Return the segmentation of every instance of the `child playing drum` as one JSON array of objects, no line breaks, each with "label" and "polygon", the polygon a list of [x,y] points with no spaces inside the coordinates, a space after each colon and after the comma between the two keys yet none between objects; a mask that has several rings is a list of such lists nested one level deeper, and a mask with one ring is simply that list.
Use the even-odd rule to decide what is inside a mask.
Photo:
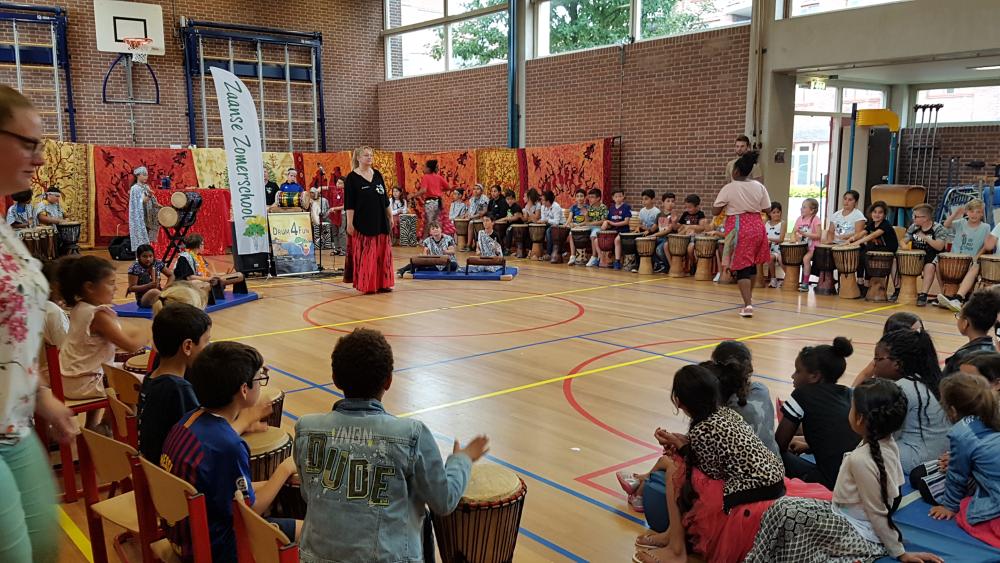
[{"label": "child playing drum", "polygon": [[[979,275],[980,268],[977,262],[980,255],[986,252],[985,243],[991,233],[989,224],[983,221],[984,213],[984,202],[979,199],[972,199],[963,206],[958,207],[945,221],[943,227],[952,231],[952,253],[973,256],[973,261],[961,282],[955,295],[949,295],[939,294],[936,301],[939,306],[945,307],[957,313],[961,311],[964,302],[974,287]],[[960,218],[964,213],[966,218]]]},{"label": "child playing drum", "polygon": [[926,306],[929,291],[936,278],[937,268],[937,255],[946,249],[947,241],[947,230],[940,224],[932,220],[934,209],[931,205],[925,203],[914,206],[912,212],[913,222],[906,232],[904,243],[912,243],[912,249],[926,251],[923,272],[923,286],[918,294],[916,305],[920,307]]}]

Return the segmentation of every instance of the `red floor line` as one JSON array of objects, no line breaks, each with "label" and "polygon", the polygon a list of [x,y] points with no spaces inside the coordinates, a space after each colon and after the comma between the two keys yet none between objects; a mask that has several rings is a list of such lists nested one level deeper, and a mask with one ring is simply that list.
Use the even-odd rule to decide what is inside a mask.
[{"label": "red floor line", "polygon": [[623,501],[627,500],[627,496],[620,491],[616,491],[582,477],[577,477],[575,480],[583,485],[587,486],[596,490]]},{"label": "red floor line", "polygon": [[579,480],[582,479],[587,479],[587,480],[613,472],[633,466],[640,463],[661,457],[663,455],[662,450],[660,451],[645,455],[594,471],[576,478]]}]

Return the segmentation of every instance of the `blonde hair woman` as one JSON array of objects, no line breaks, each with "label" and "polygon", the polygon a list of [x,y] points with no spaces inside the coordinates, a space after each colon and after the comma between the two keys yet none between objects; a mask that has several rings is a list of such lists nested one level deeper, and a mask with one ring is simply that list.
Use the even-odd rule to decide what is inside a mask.
[{"label": "blonde hair woman", "polygon": [[[73,412],[51,394],[51,390],[40,385],[38,363],[42,342],[49,287],[39,262],[33,258],[6,222],[0,222],[0,497],[5,505],[0,512],[0,561],[56,561],[58,548],[55,485],[48,458],[34,431],[33,416],[36,412],[52,428],[48,434],[66,444],[79,432]],[[30,189],[32,176],[26,175],[43,164],[42,118],[30,101],[12,87],[0,86],[0,197]]]},{"label": "blonde hair woman", "polygon": [[394,275],[391,248],[391,214],[385,182],[380,172],[372,167],[373,151],[370,147],[361,147],[354,150],[352,158],[352,171],[345,178],[345,208],[349,250],[345,271],[344,282],[353,282],[354,289],[366,294],[391,291],[394,284]]}]

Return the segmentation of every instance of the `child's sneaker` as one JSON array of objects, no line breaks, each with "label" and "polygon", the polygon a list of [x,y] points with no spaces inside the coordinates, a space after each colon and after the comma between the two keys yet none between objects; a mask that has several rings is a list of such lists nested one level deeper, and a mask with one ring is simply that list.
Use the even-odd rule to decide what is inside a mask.
[{"label": "child's sneaker", "polygon": [[619,260],[615,260],[613,264],[613,269],[616,270],[620,270],[622,266],[621,267],[621,263]]},{"label": "child's sneaker", "polygon": [[573,255],[569,257],[568,264],[570,266],[572,266],[576,264],[576,257],[577,256]]},{"label": "child's sneaker", "polygon": [[617,472],[615,474],[622,489],[629,495],[634,495],[639,487],[640,481],[634,472],[622,470]]},{"label": "child's sneaker", "polygon": [[927,305],[928,299],[928,295],[925,293],[919,293],[917,298],[916,305],[918,307],[923,307]]},{"label": "child's sneaker", "polygon": [[590,258],[590,259],[586,264],[587,267],[594,267],[599,265],[599,258],[595,256]]},{"label": "child's sneaker", "polygon": [[644,513],[643,500],[642,496],[634,495],[628,495],[628,503],[632,510],[638,513]]}]

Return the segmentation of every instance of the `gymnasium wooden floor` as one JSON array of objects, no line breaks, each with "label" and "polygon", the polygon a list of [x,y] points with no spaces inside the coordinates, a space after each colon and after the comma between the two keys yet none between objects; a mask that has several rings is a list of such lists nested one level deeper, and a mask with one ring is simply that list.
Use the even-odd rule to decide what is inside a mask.
[{"label": "gymnasium wooden floor", "polygon": [[[876,304],[766,289],[755,290],[755,318],[743,319],[736,314],[740,302],[736,287],[590,268],[513,260],[521,271],[512,282],[467,282],[398,280],[394,293],[362,296],[336,279],[318,281],[287,278],[251,281],[262,300],[214,313],[213,340],[235,339],[259,348],[271,369],[270,384],[286,391],[284,427],[291,432],[298,416],[328,410],[340,396],[331,383],[330,354],[338,335],[360,326],[378,329],[388,335],[395,354],[394,382],[384,401],[390,412],[424,420],[448,452],[455,436],[463,442],[477,433],[489,434],[492,449],[484,463],[498,463],[520,473],[528,488],[516,561],[628,561],[634,539],[644,528],[643,516],[630,511],[613,474],[620,469],[646,470],[659,455],[652,431],[658,426],[683,432],[687,422],[674,412],[669,396],[673,372],[683,365],[707,359],[716,343],[725,339],[744,339],[753,351],[757,378],[769,387],[773,398],[789,396],[794,358],[802,345],[829,342],[837,335],[852,337],[856,350],[843,381],[847,383],[870,360],[885,317],[901,309],[920,313],[943,359],[963,343],[952,314],[942,309]],[[62,561],[73,562],[90,559],[82,503],[63,506]],[[417,249],[394,249],[397,268]],[[221,272],[232,266],[229,256],[211,260]],[[121,262],[119,292],[124,294],[127,263]],[[146,326],[150,322],[125,319]]]}]

